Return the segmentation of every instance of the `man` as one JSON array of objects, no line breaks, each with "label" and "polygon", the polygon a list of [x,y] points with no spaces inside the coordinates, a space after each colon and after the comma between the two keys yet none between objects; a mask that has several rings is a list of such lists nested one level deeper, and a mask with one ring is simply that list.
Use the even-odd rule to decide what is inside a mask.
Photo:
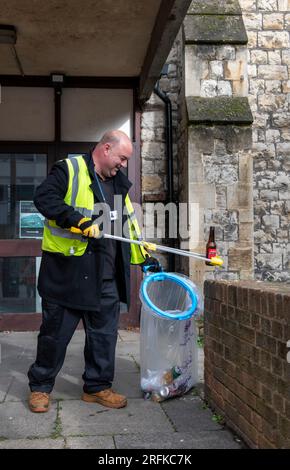
[{"label": "man", "polygon": [[[122,225],[129,224],[129,236],[137,238],[140,233],[128,194],[131,183],[119,169],[125,168],[132,157],[133,149],[132,143],[126,134],[120,131],[109,131],[103,136],[90,155],[85,157],[80,156],[60,161],[55,164],[47,178],[36,190],[34,202],[38,210],[46,217],[42,247],[43,252],[38,284],[39,293],[42,298],[43,319],[38,338],[37,355],[35,363],[31,365],[28,374],[30,390],[29,407],[32,412],[45,412],[49,410],[50,396],[57,375],[63,365],[67,346],[81,318],[86,334],[84,353],[85,360],[84,383],[82,399],[87,402],[96,402],[108,407],[119,408],[126,406],[127,402],[126,397],[113,391],[111,387],[114,375],[115,352],[120,306],[120,301],[130,304],[130,262],[154,270],[159,270],[158,260],[150,257],[143,247],[131,244],[118,242],[100,237],[100,228],[94,220],[99,216],[98,204],[106,205],[109,224],[113,224],[122,218]],[[114,206],[114,195],[120,196],[125,211],[120,215]]]}]

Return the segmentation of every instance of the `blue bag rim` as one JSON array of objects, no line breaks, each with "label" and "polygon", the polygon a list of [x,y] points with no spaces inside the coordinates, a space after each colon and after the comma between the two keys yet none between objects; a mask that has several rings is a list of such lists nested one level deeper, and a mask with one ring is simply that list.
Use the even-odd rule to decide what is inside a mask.
[{"label": "blue bag rim", "polygon": [[[152,274],[144,278],[141,286],[141,290],[143,298],[146,303],[151,310],[159,316],[163,318],[177,320],[186,320],[191,318],[196,310],[198,302],[196,293],[192,290],[188,282],[177,274],[171,273],[167,273],[164,272]],[[148,287],[151,282],[163,281],[164,280],[170,280],[182,286],[186,290],[190,297],[191,301],[191,306],[185,311],[177,315],[171,314],[158,308],[150,299],[147,292]]]}]

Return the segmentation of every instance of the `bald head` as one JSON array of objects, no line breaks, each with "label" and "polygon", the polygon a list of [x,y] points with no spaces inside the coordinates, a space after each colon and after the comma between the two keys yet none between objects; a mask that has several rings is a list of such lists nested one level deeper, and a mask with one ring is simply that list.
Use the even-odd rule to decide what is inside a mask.
[{"label": "bald head", "polygon": [[133,146],[131,141],[125,132],[118,130],[112,130],[106,132],[102,137],[96,146],[92,154],[96,170],[99,175],[104,178],[109,178],[115,176],[121,167],[126,168],[127,164],[133,153]]},{"label": "bald head", "polygon": [[102,137],[99,142],[101,144],[109,143],[110,144],[114,144],[127,143],[131,145],[131,141],[125,132],[118,130],[110,130],[112,131],[107,131]]}]

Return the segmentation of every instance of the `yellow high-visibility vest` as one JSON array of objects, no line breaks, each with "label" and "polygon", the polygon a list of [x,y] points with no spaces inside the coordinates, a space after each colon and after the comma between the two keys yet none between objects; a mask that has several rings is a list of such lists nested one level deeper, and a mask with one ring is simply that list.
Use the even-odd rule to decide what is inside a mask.
[{"label": "yellow high-visibility vest", "polygon": [[[69,178],[67,191],[64,200],[65,203],[73,207],[85,217],[91,218],[94,210],[94,195],[92,189],[90,188],[91,180],[86,162],[82,156],[78,156],[64,160],[68,167],[68,172]],[[73,233],[66,229],[59,227],[54,220],[49,220],[45,219],[42,246],[42,250],[52,252],[61,253],[66,256],[82,256],[87,248],[88,239],[78,234]],[[129,234],[130,238],[136,240],[142,240],[141,233],[134,210],[128,194],[125,196],[125,206],[127,211]],[[141,246],[131,244],[131,264],[141,264],[148,255],[147,251]]]}]

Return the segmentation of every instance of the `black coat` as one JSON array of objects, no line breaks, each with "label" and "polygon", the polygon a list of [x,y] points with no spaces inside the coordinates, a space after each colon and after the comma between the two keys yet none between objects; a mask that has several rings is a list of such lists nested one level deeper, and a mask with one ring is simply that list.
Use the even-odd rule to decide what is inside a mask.
[{"label": "black coat", "polygon": [[[38,282],[38,290],[41,297],[58,304],[71,308],[86,310],[98,310],[100,305],[100,297],[104,266],[104,253],[106,249],[106,239],[89,239],[87,248],[83,256],[65,256],[61,254],[43,251]],[[68,185],[68,171],[67,164],[63,161],[59,161],[54,165],[45,181],[36,189],[34,200],[36,208],[48,219],[55,220],[60,227],[65,228],[76,226],[83,216],[71,206],[67,205],[64,200]],[[116,266],[117,280],[121,301],[130,304],[130,244],[117,242]],[[122,195],[123,207],[126,195],[132,184],[120,170],[114,178],[115,195]],[[93,190],[95,202],[104,202],[95,178],[93,161],[91,156],[85,156],[92,182],[90,186]],[[123,227],[127,216],[123,215]]]}]

